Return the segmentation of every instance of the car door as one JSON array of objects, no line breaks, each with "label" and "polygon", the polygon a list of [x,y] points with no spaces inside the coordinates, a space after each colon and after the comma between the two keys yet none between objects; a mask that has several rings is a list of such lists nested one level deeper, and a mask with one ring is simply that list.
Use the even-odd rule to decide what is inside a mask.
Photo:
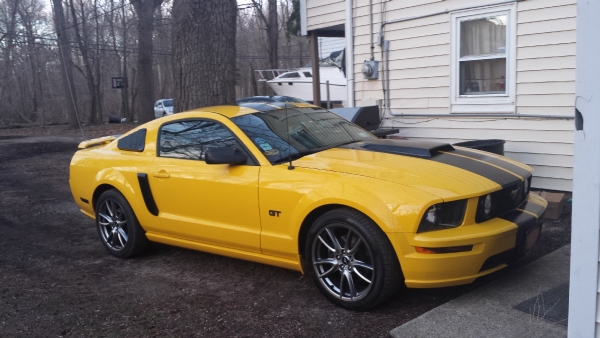
[{"label": "car door", "polygon": [[176,237],[200,242],[248,251],[260,252],[260,222],[258,206],[258,183],[259,167],[250,160],[246,165],[205,164],[204,157],[206,150],[212,147],[229,146],[244,150],[235,135],[226,127],[218,122],[205,119],[188,119],[165,124],[159,130],[156,158],[152,162],[148,175],[151,188],[165,234]]}]

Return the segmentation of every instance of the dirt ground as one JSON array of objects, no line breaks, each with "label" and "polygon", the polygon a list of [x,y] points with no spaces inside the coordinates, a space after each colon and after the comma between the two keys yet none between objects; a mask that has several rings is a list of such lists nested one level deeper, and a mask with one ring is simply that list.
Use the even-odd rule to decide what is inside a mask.
[{"label": "dirt ground", "polygon": [[[99,240],[93,221],[80,213],[71,196],[68,183],[70,159],[82,137],[80,130],[70,131],[64,126],[0,129],[0,337],[35,336],[45,337],[68,336],[135,337],[147,336],[174,337],[314,337],[387,337],[390,330],[440,305],[556,249],[570,242],[570,204],[565,208],[562,219],[557,221],[546,220],[540,241],[528,256],[517,264],[467,286],[428,290],[404,289],[386,303],[368,312],[352,312],[334,306],[323,297],[309,279],[297,272],[163,245],[154,245],[145,255],[129,260],[116,259],[107,253]],[[132,125],[106,125],[84,128],[86,138],[123,133]]]}]

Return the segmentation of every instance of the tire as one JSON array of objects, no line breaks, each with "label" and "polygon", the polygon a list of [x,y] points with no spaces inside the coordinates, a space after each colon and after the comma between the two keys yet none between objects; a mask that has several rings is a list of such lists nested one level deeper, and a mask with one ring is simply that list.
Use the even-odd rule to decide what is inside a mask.
[{"label": "tire", "polygon": [[129,258],[139,254],[146,248],[149,242],[145,235],[145,232],[140,225],[131,207],[123,195],[116,190],[110,189],[101,194],[96,205],[96,226],[102,243],[108,252],[112,255],[119,258]]},{"label": "tire", "polygon": [[390,298],[398,290],[402,283],[401,272],[397,256],[385,234],[375,223],[363,214],[355,210],[346,208],[338,208],[324,214],[313,223],[308,233],[305,249],[307,261],[310,266],[308,271],[317,287],[328,299],[337,305],[350,310],[363,311],[370,309]]},{"label": "tire", "polygon": [[167,113],[165,112],[164,111],[162,116],[164,117],[167,116]]}]

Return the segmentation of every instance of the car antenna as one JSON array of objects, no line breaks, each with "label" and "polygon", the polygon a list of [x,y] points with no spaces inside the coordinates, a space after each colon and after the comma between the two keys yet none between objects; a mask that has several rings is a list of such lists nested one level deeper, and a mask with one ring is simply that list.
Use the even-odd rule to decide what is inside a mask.
[{"label": "car antenna", "polygon": [[287,138],[288,148],[288,155],[289,163],[288,170],[292,170],[296,168],[292,165],[291,153],[290,134],[289,123],[287,103],[284,103],[286,119]]}]

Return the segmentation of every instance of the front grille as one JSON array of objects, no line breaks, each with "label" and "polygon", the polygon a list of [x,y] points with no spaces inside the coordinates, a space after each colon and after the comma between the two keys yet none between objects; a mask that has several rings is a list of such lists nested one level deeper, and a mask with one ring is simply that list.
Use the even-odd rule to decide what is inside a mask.
[{"label": "front grille", "polygon": [[483,204],[486,196],[479,196],[478,207],[476,217],[476,222],[479,223],[486,221],[492,218],[497,217],[517,208],[525,199],[526,195],[524,191],[524,186],[522,182],[519,182],[515,184],[498,191],[491,193],[493,206],[492,214],[488,217],[486,217],[483,211]]}]

